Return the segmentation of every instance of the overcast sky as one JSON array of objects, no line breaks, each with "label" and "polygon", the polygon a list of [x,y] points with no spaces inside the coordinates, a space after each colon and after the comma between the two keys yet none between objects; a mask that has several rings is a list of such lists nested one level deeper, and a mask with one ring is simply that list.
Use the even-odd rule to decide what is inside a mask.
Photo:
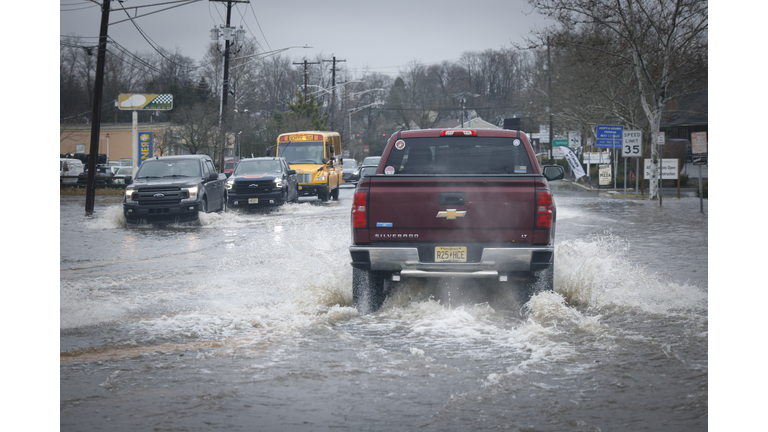
[{"label": "overcast sky", "polygon": [[[399,69],[415,59],[426,64],[458,59],[463,52],[511,47],[512,43],[519,42],[533,29],[547,26],[548,22],[533,11],[526,0],[447,0],[433,1],[405,0],[365,1],[361,0],[291,1],[273,1],[251,0],[250,4],[239,3],[233,6],[231,24],[244,29],[249,37],[255,37],[266,52],[292,46],[309,46],[311,49],[292,49],[283,53],[298,62],[305,56],[311,61],[321,53],[325,59],[347,60],[339,65],[359,76],[366,67],[371,71],[396,75]],[[139,26],[154,42],[169,51],[179,50],[185,56],[201,61],[210,39],[210,29],[226,23],[226,2],[204,0],[136,19]],[[99,6],[88,0],[60,0],[60,34],[88,37],[95,42],[98,37],[101,13]],[[113,0],[108,34],[118,43],[133,52],[150,52],[152,48],[130,21],[116,23],[127,18],[125,11],[115,11],[121,4]],[[173,0],[124,0],[124,7],[167,3]],[[138,15],[176,5],[168,5],[140,8]]]}]

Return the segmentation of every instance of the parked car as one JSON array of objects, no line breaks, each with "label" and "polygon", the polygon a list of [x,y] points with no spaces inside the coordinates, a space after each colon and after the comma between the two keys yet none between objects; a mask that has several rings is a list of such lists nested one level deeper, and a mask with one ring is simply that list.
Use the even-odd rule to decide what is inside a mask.
[{"label": "parked car", "polygon": [[290,168],[286,160],[281,157],[243,158],[237,165],[226,183],[228,202],[229,209],[249,209],[271,205],[281,205],[287,202],[297,202],[299,197],[297,176],[296,171]]},{"label": "parked car", "polygon": [[134,179],[129,176],[125,178],[126,186],[123,204],[123,211],[127,222],[132,224],[146,221],[152,223],[181,222],[197,220],[200,212],[221,211],[226,210],[226,191],[225,187],[226,177],[223,173],[217,173],[210,157],[206,155],[184,155],[182,156],[157,156],[143,161]]},{"label": "parked car", "polygon": [[356,183],[358,179],[358,170],[359,168],[355,159],[342,159],[343,169],[343,173],[342,177],[345,182]]},{"label": "parked car", "polygon": [[125,167],[123,166],[118,168],[114,175],[112,184],[125,184],[125,176],[132,176],[132,167]]},{"label": "parked car", "polygon": [[[77,177],[84,171],[84,164],[79,159],[65,158],[60,158],[60,185],[77,185],[78,181]],[[63,178],[65,177],[73,177],[71,178]]]},{"label": "parked car", "polygon": [[[96,187],[103,187],[112,184],[113,179],[114,175],[111,169],[108,165],[97,165],[96,168],[95,179],[95,183]],[[88,171],[88,166],[85,164],[83,172],[78,175],[77,182],[77,187],[87,187]]]}]

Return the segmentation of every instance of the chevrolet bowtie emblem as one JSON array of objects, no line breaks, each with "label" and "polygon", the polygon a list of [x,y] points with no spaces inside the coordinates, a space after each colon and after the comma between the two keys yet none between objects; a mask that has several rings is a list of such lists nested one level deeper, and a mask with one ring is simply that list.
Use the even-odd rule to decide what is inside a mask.
[{"label": "chevrolet bowtie emblem", "polygon": [[456,211],[456,209],[448,209],[445,211],[440,211],[438,212],[436,217],[441,218],[445,218],[448,220],[454,220],[457,218],[464,217],[466,213],[466,211]]}]

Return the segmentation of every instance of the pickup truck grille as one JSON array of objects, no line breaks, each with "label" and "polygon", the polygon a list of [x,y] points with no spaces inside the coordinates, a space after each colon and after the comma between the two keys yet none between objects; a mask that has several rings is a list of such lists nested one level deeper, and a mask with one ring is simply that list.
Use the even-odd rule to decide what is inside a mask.
[{"label": "pickup truck grille", "polygon": [[300,173],[302,174],[297,174],[297,179],[299,183],[310,183],[312,180],[312,173]]},{"label": "pickup truck grille", "polygon": [[162,188],[143,188],[134,192],[134,199],[141,205],[177,204],[183,199],[188,198],[188,192],[183,190],[180,188],[171,188],[166,187]]},{"label": "pickup truck grille", "polygon": [[234,184],[233,189],[236,194],[248,194],[259,193],[272,192],[275,185],[274,180],[265,181],[239,181]]}]

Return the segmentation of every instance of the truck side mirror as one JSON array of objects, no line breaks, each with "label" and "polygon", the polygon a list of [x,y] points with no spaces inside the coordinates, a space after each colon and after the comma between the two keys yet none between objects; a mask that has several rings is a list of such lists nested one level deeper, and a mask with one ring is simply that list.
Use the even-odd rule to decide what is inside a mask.
[{"label": "truck side mirror", "polygon": [[543,174],[546,179],[550,181],[558,180],[564,178],[564,168],[559,165],[547,165],[543,167]]},{"label": "truck side mirror", "polygon": [[126,175],[124,178],[124,184],[127,185],[131,183],[132,181],[132,176],[130,175]]},{"label": "truck side mirror", "polygon": [[266,156],[269,157],[271,156],[271,148],[267,148],[266,152]]}]

